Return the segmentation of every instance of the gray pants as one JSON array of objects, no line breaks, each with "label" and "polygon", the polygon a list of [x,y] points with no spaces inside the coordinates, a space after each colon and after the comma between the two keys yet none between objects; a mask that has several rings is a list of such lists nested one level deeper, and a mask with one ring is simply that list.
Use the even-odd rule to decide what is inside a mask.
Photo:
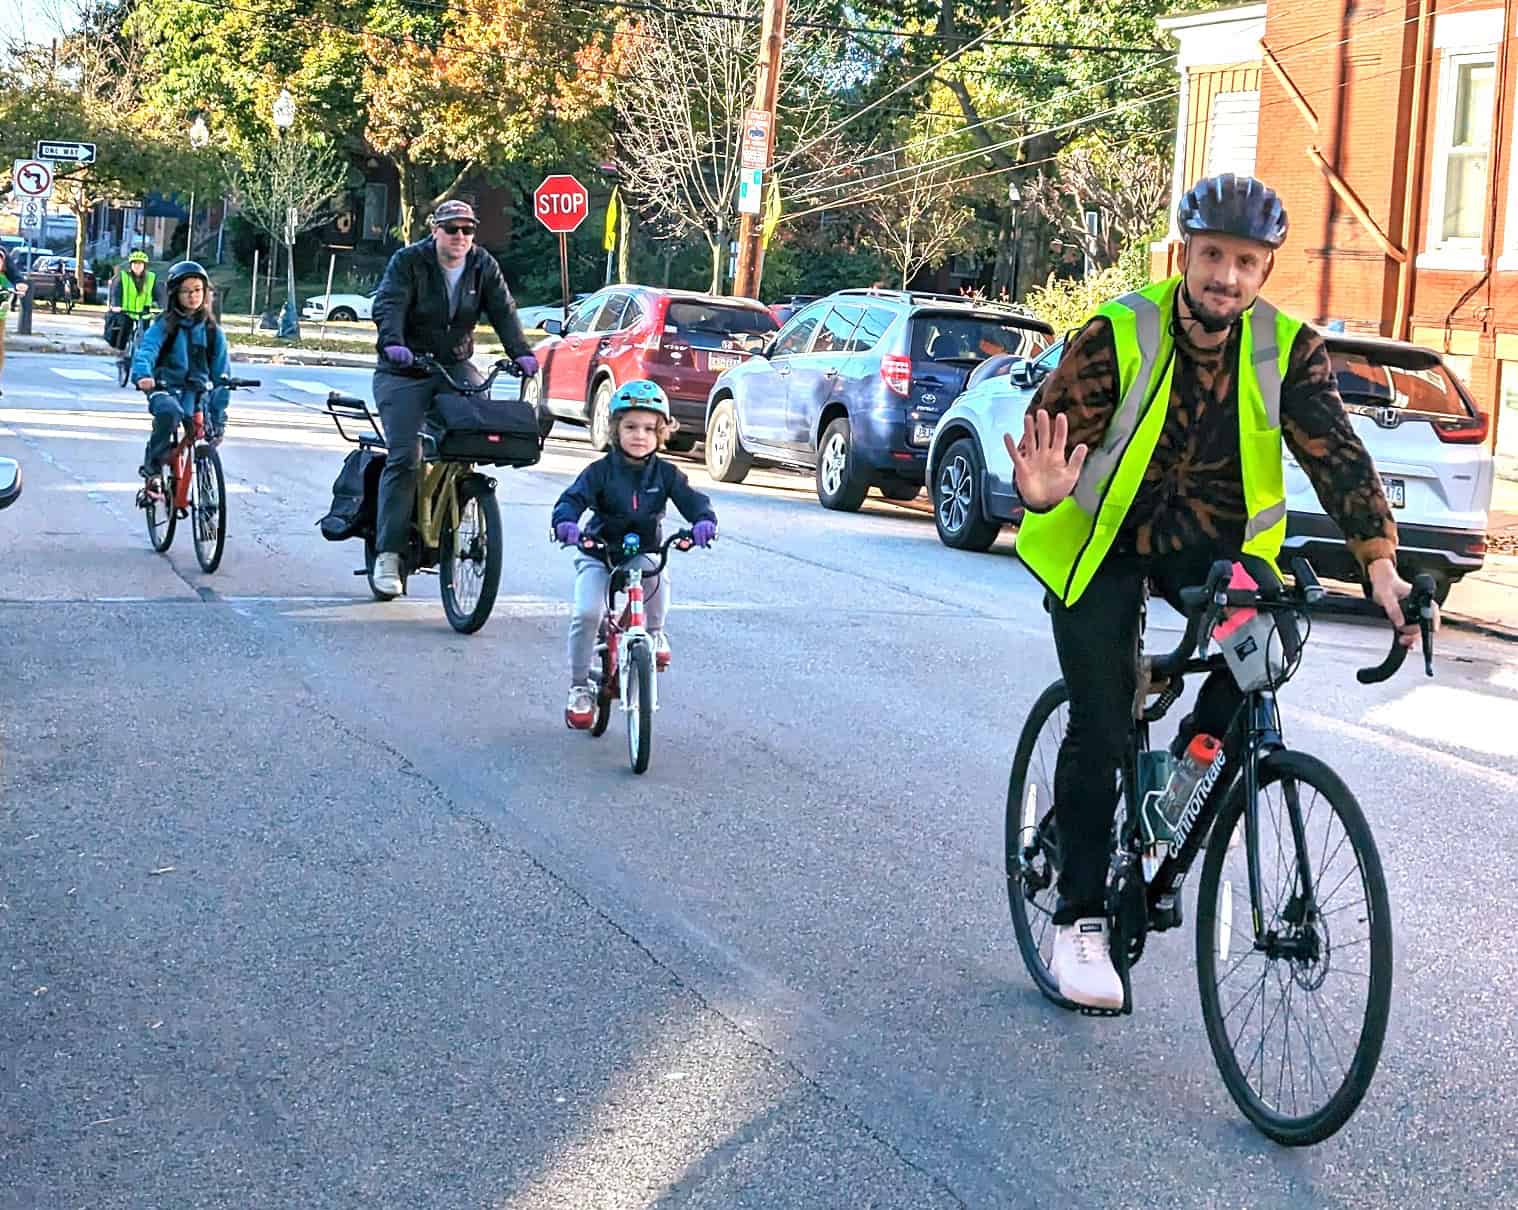
[{"label": "gray pants", "polygon": [[[576,560],[576,576],[573,607],[569,632],[568,649],[572,686],[587,683],[594,652],[596,636],[606,607],[606,594],[611,574],[599,560],[579,555]],[[649,631],[655,633],[662,631],[670,597],[668,568],[657,577],[649,577],[645,571],[655,565],[653,559],[644,557],[645,577],[643,581],[645,624]]]},{"label": "gray pants", "polygon": [[[420,462],[420,432],[437,393],[451,388],[439,375],[413,378],[377,369],[373,377],[373,396],[382,421],[388,452],[379,486],[376,547],[380,553],[403,553],[408,550],[416,503],[417,470]],[[449,368],[452,375],[475,385],[483,381],[483,376],[472,363],[465,361]]]}]

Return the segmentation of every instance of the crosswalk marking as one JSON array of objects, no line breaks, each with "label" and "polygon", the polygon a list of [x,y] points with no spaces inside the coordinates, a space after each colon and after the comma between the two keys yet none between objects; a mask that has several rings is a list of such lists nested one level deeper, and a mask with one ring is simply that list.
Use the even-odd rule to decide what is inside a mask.
[{"label": "crosswalk marking", "polygon": [[92,382],[102,381],[107,382],[114,381],[114,376],[106,372],[93,369],[52,367],[53,373],[71,381]]},{"label": "crosswalk marking", "polygon": [[277,380],[282,386],[312,394],[325,396],[332,388],[327,384],[313,380],[281,378]]}]

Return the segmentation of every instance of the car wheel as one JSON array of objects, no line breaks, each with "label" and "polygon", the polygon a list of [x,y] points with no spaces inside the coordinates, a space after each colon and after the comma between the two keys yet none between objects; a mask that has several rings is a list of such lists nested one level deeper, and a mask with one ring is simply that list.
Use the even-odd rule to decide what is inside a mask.
[{"label": "car wheel", "polygon": [[869,480],[855,462],[851,438],[851,428],[847,419],[840,417],[830,423],[824,433],[819,451],[815,477],[818,498],[825,508],[843,511],[856,511],[861,507],[869,488]]},{"label": "car wheel", "polygon": [[553,428],[555,417],[543,404],[542,387],[542,371],[527,380],[523,387],[523,399],[531,405],[535,413],[540,441],[545,441]]},{"label": "car wheel", "polygon": [[708,472],[714,480],[726,483],[742,482],[752,466],[752,460],[741,445],[733,400],[726,399],[718,404],[712,416],[705,443],[705,455]]},{"label": "car wheel", "polygon": [[943,456],[932,478],[931,489],[935,522],[941,541],[951,548],[984,552],[996,541],[1001,525],[985,519],[981,497],[982,490],[979,457],[974,441],[966,436],[952,443]]},{"label": "car wheel", "polygon": [[329,320],[337,322],[349,322],[356,321],[357,315],[353,309],[346,307],[338,307],[333,310],[329,316]]},{"label": "car wheel", "polygon": [[590,432],[590,444],[596,451],[606,451],[610,445],[610,404],[614,389],[610,379],[603,378],[595,388],[592,399],[589,428]]}]

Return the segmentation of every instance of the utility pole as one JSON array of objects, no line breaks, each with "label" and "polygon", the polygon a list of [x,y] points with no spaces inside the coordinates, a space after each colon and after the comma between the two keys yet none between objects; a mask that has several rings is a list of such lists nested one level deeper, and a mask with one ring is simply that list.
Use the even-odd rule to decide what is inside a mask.
[{"label": "utility pole", "polygon": [[755,89],[754,112],[766,115],[767,136],[764,142],[763,162],[749,206],[741,210],[737,240],[738,254],[734,285],[734,295],[757,298],[762,278],[763,258],[762,221],[764,182],[762,173],[768,171],[775,140],[776,108],[787,5],[787,0],[766,0],[761,27],[761,50]]}]

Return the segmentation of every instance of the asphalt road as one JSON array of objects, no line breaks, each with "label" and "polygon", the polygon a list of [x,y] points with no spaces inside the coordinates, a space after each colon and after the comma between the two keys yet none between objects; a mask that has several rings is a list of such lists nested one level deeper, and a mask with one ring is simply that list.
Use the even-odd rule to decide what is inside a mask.
[{"label": "asphalt road", "polygon": [[[652,771],[635,779],[616,728],[598,742],[563,728],[564,641],[572,559],[544,541],[550,503],[590,454],[577,432],[553,439],[539,467],[499,473],[510,559],[495,616],[476,637],[450,631],[429,577],[391,605],[367,599],[355,544],[327,544],[316,530],[344,449],[317,408],[326,389],[365,390],[363,371],[257,366],[264,388],[239,395],[224,450],[232,518],[223,569],[201,576],[186,536],[155,556],[131,500],[148,418],[102,359],[14,355],[5,366],[0,452],[25,464],[25,496],[0,517],[0,734],[4,750],[0,843],[0,1207],[396,1206],[549,1207],[1493,1206],[1518,1200],[1515,910],[1518,648],[1447,630],[1438,675],[1361,689],[1351,669],[1380,659],[1384,630],[1321,621],[1303,673],[1282,695],[1290,742],[1332,761],[1366,805],[1388,870],[1398,946],[1393,1025],[1371,1095],[1343,1133],[1315,1149],[1286,1152],[1257,1135],[1232,1106],[1211,1061],[1198,1011],[1190,929],[1153,939],[1136,975],[1137,1013],[1114,1022],[1069,1016],[1041,1001],[1019,963],[999,874],[1003,795],[1017,728],[1056,666],[1037,592],[1003,541],[988,556],[946,551],[926,514],[873,499],[859,516],[823,512],[807,480],[773,474],[714,490],[723,539],[674,565],[673,670],[662,683]],[[1160,609],[1151,621],[1157,646],[1176,621]]]}]

